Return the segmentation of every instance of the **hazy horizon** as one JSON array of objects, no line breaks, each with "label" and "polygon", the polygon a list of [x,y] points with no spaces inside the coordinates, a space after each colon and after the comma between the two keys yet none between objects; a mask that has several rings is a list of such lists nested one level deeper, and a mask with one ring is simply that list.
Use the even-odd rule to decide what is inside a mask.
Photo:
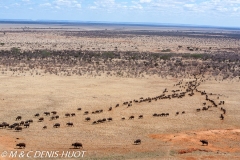
[{"label": "hazy horizon", "polygon": [[99,22],[116,23],[142,23],[179,25],[207,26],[226,27],[240,27],[240,1],[226,0],[148,0],[10,0],[6,1],[0,0],[0,19],[14,20],[51,21]]},{"label": "hazy horizon", "polygon": [[235,29],[239,30],[240,28],[240,27],[224,26],[205,25],[184,24],[166,23],[147,22],[120,22],[102,21],[83,21],[65,20],[46,20],[42,19],[37,20],[25,19],[0,19],[0,24],[54,24],[59,25],[63,24],[76,25],[86,24],[107,25],[122,25],[139,26],[143,26],[162,27],[178,27],[202,28],[214,28],[225,29],[223,28],[230,29]]}]

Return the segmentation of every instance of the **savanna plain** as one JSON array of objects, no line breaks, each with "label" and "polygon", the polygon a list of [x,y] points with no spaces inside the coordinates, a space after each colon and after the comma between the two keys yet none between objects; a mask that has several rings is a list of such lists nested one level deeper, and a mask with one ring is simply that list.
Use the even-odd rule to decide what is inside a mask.
[{"label": "savanna plain", "polygon": [[[62,152],[87,151],[81,159],[129,159],[133,160],[164,159],[185,159],[189,160],[202,159],[240,159],[240,35],[240,31],[236,29],[216,28],[177,27],[93,24],[84,25],[30,24],[0,24],[0,153],[4,151],[58,151]],[[18,157],[0,157],[0,159],[23,159]],[[55,159],[57,158],[38,157],[29,159]],[[71,145],[77,142],[81,143],[82,147]],[[25,147],[15,146],[20,143],[25,143]],[[207,144],[199,141],[206,140]]]}]

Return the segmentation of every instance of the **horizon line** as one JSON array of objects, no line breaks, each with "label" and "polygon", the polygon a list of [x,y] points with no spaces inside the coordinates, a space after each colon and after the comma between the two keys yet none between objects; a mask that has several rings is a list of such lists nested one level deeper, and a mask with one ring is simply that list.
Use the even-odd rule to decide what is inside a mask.
[{"label": "horizon line", "polygon": [[96,24],[116,24],[123,25],[127,24],[132,25],[140,25],[153,26],[157,26],[161,27],[165,26],[172,27],[197,27],[214,28],[218,28],[225,29],[223,28],[236,29],[240,29],[240,27],[232,26],[227,26],[209,25],[189,24],[168,23],[150,22],[126,22],[102,21],[90,21],[72,20],[55,20],[37,19],[0,19],[0,23],[7,22],[11,23],[12,22],[13,22],[21,24],[21,22],[29,22],[33,24],[40,22],[46,22],[55,24],[68,23],[85,24],[83,23]]}]

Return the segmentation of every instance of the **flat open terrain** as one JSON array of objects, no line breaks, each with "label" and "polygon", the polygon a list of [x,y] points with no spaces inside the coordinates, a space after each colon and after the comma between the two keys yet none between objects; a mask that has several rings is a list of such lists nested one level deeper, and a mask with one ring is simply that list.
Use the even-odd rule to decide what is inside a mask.
[{"label": "flat open terrain", "polygon": [[[80,27],[71,28],[72,32],[67,29],[56,29],[42,30],[33,25],[26,31],[19,31],[20,26],[14,27],[2,26],[0,41],[5,44],[1,46],[0,65],[0,123],[5,122],[10,125],[28,120],[33,120],[29,128],[22,127],[22,131],[17,131],[8,127],[0,127],[0,154],[4,151],[82,151],[86,151],[83,159],[190,159],[240,159],[240,100],[239,43],[239,38],[232,37],[232,31],[213,31],[226,38],[210,38],[205,32],[196,30],[191,32],[199,32],[200,36],[195,37],[180,29],[183,35],[178,35],[177,31],[153,30],[148,31],[159,34],[151,35],[137,29],[117,31],[113,33],[113,28],[106,30],[102,28],[87,30]],[[80,141],[84,146],[80,149],[74,149],[72,144]],[[19,149],[15,144],[25,142],[27,148]],[[99,120],[112,117],[112,121],[93,123]],[[59,119],[51,119],[52,111],[56,111]],[[137,139],[141,139],[141,144],[135,146],[134,142]],[[208,140],[208,145],[202,145],[201,139]],[[59,129],[52,126],[57,123],[61,123]],[[74,126],[66,126],[67,122],[72,122]],[[50,112],[50,116],[46,116],[43,112]],[[92,48],[106,48],[100,51]],[[0,159],[22,159],[20,158],[1,158]],[[22,120],[16,120],[17,116],[21,116]],[[67,113],[76,115],[67,117]],[[39,117],[33,116],[39,112]],[[86,121],[87,116],[92,120]],[[227,110],[225,114],[221,108]],[[95,112],[103,109],[101,113]],[[38,120],[43,117],[43,122]],[[125,53],[129,50],[133,53]],[[187,55],[181,53],[193,53]],[[138,117],[143,114],[143,118]],[[135,116],[131,120],[130,116]],[[219,117],[224,116],[223,120]]]}]

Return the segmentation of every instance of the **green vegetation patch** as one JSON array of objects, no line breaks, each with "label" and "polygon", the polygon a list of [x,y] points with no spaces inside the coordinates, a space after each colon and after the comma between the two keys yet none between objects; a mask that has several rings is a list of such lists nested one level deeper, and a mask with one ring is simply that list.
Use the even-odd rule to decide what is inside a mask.
[{"label": "green vegetation patch", "polygon": [[161,52],[171,52],[171,49],[163,49],[165,50],[161,50]]},{"label": "green vegetation patch", "polygon": [[16,47],[12,47],[11,50],[11,52],[16,53],[20,53],[21,49]]}]

